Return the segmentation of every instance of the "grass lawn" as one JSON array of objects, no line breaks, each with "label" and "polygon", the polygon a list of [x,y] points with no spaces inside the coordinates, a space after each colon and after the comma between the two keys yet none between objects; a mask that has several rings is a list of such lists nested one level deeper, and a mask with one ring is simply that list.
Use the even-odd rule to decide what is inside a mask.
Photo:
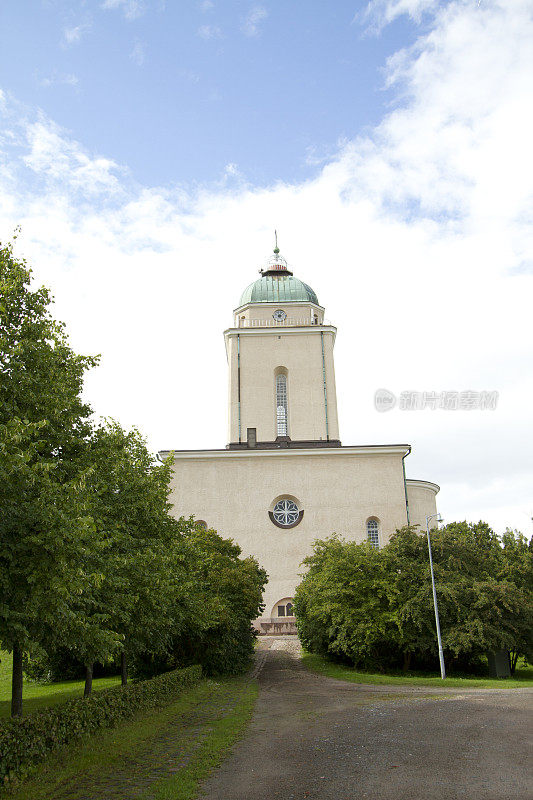
[{"label": "grass lawn", "polygon": [[433,686],[440,687],[444,686],[466,688],[502,688],[533,687],[533,668],[517,669],[513,678],[503,679],[475,678],[467,677],[463,678],[453,677],[447,678],[443,681],[438,673],[433,674],[409,673],[384,674],[359,671],[349,667],[331,662],[321,656],[302,651],[302,661],[305,667],[312,671],[328,677],[364,684],[401,685]]},{"label": "grass lawn", "polygon": [[122,800],[133,793],[142,800],[192,800],[196,797],[199,785],[223,759],[234,742],[241,737],[251,716],[258,693],[258,681],[241,678],[204,679],[195,687],[185,690],[175,702],[162,709],[145,712],[113,729],[104,731],[75,745],[66,746],[48,758],[10,798],[14,800],[87,800]]},{"label": "grass lawn", "polygon": [[[25,680],[23,686],[23,714],[27,715],[33,711],[83,696],[84,681],[77,680],[46,684],[40,684]],[[0,651],[0,718],[10,716],[12,658],[11,654]],[[93,679],[93,691],[107,688],[117,685],[120,681],[120,677],[116,677]]]}]

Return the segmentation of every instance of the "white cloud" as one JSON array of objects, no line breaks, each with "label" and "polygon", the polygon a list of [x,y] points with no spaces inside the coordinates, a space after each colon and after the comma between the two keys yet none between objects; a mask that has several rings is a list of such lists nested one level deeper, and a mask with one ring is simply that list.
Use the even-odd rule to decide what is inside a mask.
[{"label": "white cloud", "polygon": [[91,28],[91,24],[88,22],[84,22],[72,27],[65,27],[63,31],[63,44],[67,46],[71,46],[80,42],[83,35]]},{"label": "white cloud", "polygon": [[210,0],[203,0],[199,5],[201,11],[204,13],[211,11],[215,6],[215,3]]},{"label": "white cloud", "polygon": [[[21,222],[24,232],[16,247],[34,263],[37,279],[51,286],[57,298],[57,316],[66,320],[75,347],[81,352],[103,352],[102,364],[87,380],[87,396],[99,412],[142,427],[155,448],[224,447],[226,366],[221,336],[242,289],[255,278],[277,227],[282,250],[298,276],[313,286],[338,330],[336,358],[341,435],[344,443],[412,442],[414,451],[407,461],[408,476],[441,482],[440,509],[445,518],[487,519],[501,531],[507,524],[531,533],[533,471],[530,458],[533,405],[531,302],[533,275],[525,266],[532,260],[533,116],[530,103],[533,68],[533,25],[530,0],[487,0],[482,5],[454,0],[438,10],[414,46],[388,61],[386,79],[398,95],[398,103],[372,132],[346,143],[318,169],[316,178],[299,184],[280,183],[260,190],[247,185],[231,163],[217,185],[197,190],[137,186],[126,171],[108,159],[91,155],[47,119],[28,120],[6,99],[0,137],[0,227],[3,239]],[[497,390],[501,395],[496,412],[374,412],[372,395],[381,385],[397,393],[403,390]]]},{"label": "white cloud", "polygon": [[130,54],[130,58],[136,65],[141,66],[145,63],[146,58],[145,47],[143,43],[139,41],[136,41]]},{"label": "white cloud", "polygon": [[77,87],[79,83],[79,79],[75,74],[71,73],[62,74],[62,73],[53,72],[52,74],[38,79],[39,85],[47,88],[56,85],[65,85],[73,87]]},{"label": "white cloud", "polygon": [[45,179],[55,197],[61,197],[61,192],[57,193],[57,186],[68,185],[68,195],[79,192],[86,196],[95,196],[104,191],[108,199],[111,195],[120,197],[123,191],[118,176],[120,171],[117,165],[109,159],[87,155],[79,144],[65,137],[62,130],[44,117],[35,122],[25,124],[24,133],[26,147],[22,159],[24,165],[36,176]]},{"label": "white cloud", "polygon": [[244,189],[249,187],[246,177],[241,171],[236,163],[230,162],[225,165],[222,177],[218,184],[222,188],[227,188],[231,187],[234,192],[237,188]]},{"label": "white cloud", "polygon": [[205,40],[218,39],[222,38],[222,33],[221,29],[217,26],[207,25],[203,25],[198,28],[197,33],[199,37]]},{"label": "white cloud", "polygon": [[[435,12],[439,6],[443,5],[443,0],[371,0],[365,8],[362,13],[357,15],[357,18],[369,21],[375,30],[380,30],[386,25],[390,23],[400,16],[405,15],[409,16],[416,22],[420,22],[424,14],[428,12]],[[479,5],[478,0],[464,0],[470,2]]]},{"label": "white cloud", "polygon": [[259,32],[259,25],[267,18],[268,14],[267,10],[261,6],[254,6],[249,12],[244,20],[241,28],[244,34],[249,37],[256,36]]},{"label": "white cloud", "polygon": [[110,10],[121,9],[126,19],[133,20],[143,15],[146,10],[146,3],[142,0],[104,0],[101,6],[104,10]]}]

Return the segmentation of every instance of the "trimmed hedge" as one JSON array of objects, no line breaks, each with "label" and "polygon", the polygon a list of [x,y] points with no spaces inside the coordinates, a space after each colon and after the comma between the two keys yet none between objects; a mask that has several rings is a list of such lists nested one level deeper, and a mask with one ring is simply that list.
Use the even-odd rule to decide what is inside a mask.
[{"label": "trimmed hedge", "polygon": [[0,724],[0,786],[8,788],[24,777],[33,766],[44,760],[49,753],[61,746],[103,728],[109,728],[143,710],[160,707],[170,702],[179,694],[181,689],[195,685],[200,680],[202,673],[201,666],[195,665],[159,675],[151,679],[98,692],[86,699],[82,698],[68,701],[60,705],[34,713],[25,718],[13,718]]}]

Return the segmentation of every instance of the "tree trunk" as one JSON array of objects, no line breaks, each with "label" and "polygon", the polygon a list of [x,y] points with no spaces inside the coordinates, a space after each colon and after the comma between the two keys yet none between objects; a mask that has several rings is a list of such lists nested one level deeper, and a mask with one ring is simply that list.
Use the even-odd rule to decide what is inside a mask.
[{"label": "tree trunk", "polygon": [[11,712],[11,716],[22,716],[22,707],[23,695],[22,691],[23,687],[23,650],[14,644],[13,649],[12,680],[12,689]]},{"label": "tree trunk", "polygon": [[126,686],[128,678],[127,669],[127,664],[126,655],[123,650],[120,657],[121,675],[121,682],[122,686]]},{"label": "tree trunk", "polygon": [[86,671],[84,693],[84,697],[86,698],[90,696],[92,690],[93,670],[93,664],[86,664]]},{"label": "tree trunk", "polygon": [[411,662],[412,654],[411,652],[405,652],[404,654],[403,667],[403,671],[406,672],[409,670]]},{"label": "tree trunk", "polygon": [[514,675],[517,664],[518,658],[519,656],[517,651],[511,651],[509,655],[510,665],[510,671],[511,675]]}]

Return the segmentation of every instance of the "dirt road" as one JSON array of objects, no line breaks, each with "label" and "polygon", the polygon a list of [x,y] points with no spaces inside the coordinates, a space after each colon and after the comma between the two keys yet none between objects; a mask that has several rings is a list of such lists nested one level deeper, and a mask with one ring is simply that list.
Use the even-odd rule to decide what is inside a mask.
[{"label": "dirt road", "polygon": [[533,732],[533,689],[504,690],[447,690],[392,686],[362,686],[315,675],[304,670],[299,659],[299,645],[294,637],[263,639],[259,645],[257,668],[261,689],[253,719],[245,738],[237,745],[232,754],[201,789],[202,800],[304,800],[309,797],[315,800],[434,800],[533,800],[532,746]]}]

